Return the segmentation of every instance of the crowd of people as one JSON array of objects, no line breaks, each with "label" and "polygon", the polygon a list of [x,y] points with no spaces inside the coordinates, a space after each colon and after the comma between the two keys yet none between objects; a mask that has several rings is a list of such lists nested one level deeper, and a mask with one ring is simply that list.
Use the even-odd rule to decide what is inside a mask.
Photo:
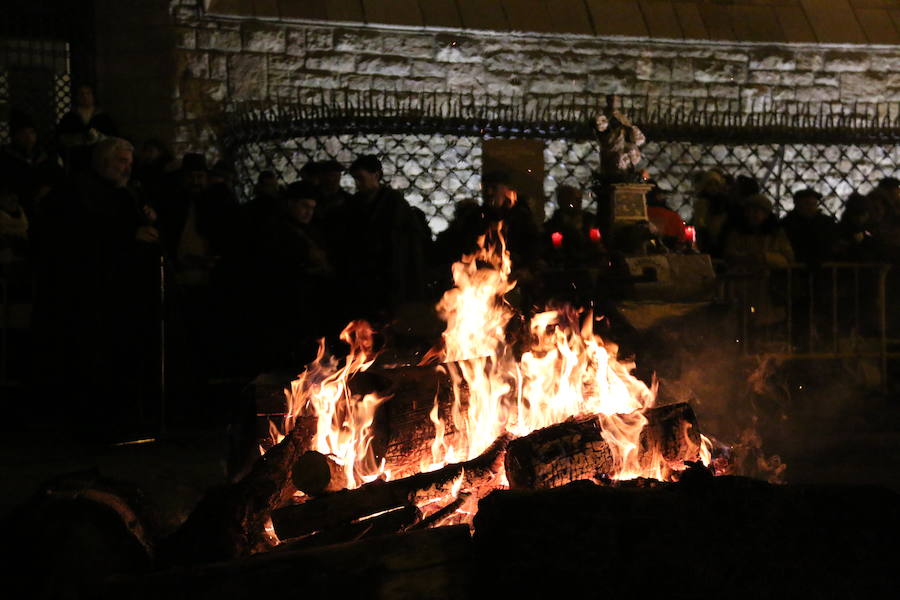
[{"label": "crowd of people", "polygon": [[[203,380],[218,369],[250,373],[279,368],[297,368],[314,355],[316,338],[337,333],[348,320],[362,318],[385,325],[406,305],[433,303],[450,284],[450,264],[475,248],[480,235],[501,225],[525,307],[553,294],[546,286],[587,269],[606,271],[617,248],[607,246],[595,216],[583,209],[583,190],[561,185],[556,214],[542,224],[503,172],[484,174],[481,197],[459,202],[450,226],[433,238],[424,214],[385,182],[382,164],[377,156],[362,155],[345,167],[335,161],[309,162],[300,169],[300,180],[284,185],[271,170],[259,173],[251,200],[239,204],[235,169],[223,160],[209,167],[205,155],[191,152],[176,160],[160,140],[147,140],[137,147],[119,136],[114,121],[98,107],[90,86],[80,86],[51,143],[41,144],[33,121],[16,111],[10,122],[11,143],[0,150],[0,254],[10,295],[33,303],[31,363],[36,387],[42,388],[62,412],[70,404],[81,417],[96,418],[86,407],[132,419],[143,404],[124,399],[158,394],[152,385],[164,348],[186,403],[201,401]],[[667,205],[667,191],[656,185],[648,195],[647,237],[628,251],[707,252],[736,268],[780,267],[798,261],[814,266],[832,260],[875,261],[896,259],[900,218],[900,180],[884,178],[870,195],[851,195],[839,223],[820,210],[822,196],[811,188],[795,192],[793,210],[780,220],[755,179],[712,170],[697,177],[693,227]],[[354,194],[342,188],[341,178],[346,170],[355,182]],[[160,324],[167,324],[168,344],[162,340]]]}]

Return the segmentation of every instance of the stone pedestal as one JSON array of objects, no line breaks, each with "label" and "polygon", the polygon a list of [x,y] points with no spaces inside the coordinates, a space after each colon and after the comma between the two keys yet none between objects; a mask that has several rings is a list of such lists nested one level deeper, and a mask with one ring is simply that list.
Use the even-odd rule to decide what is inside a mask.
[{"label": "stone pedestal", "polygon": [[603,185],[598,196],[598,216],[604,239],[610,241],[615,240],[616,234],[623,229],[648,220],[646,200],[646,193],[652,189],[654,185],[642,183],[614,183]]}]

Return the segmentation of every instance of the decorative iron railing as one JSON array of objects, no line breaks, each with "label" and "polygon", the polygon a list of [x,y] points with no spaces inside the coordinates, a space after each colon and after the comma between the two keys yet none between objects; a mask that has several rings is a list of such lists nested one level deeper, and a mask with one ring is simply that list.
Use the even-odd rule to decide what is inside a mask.
[{"label": "decorative iron railing", "polygon": [[[387,179],[427,214],[435,232],[445,228],[456,201],[479,194],[481,163],[480,141],[489,138],[528,138],[545,140],[545,192],[551,212],[555,187],[565,184],[587,189],[600,163],[593,128],[594,117],[607,100],[601,96],[571,96],[540,98],[461,94],[334,90],[300,105],[256,104],[231,107],[222,125],[222,138],[244,181],[250,183],[263,168],[273,170],[286,182],[296,179],[300,168],[309,160],[334,159],[346,164],[357,154],[373,153],[381,155]],[[671,203],[687,220],[692,216],[693,178],[697,173],[715,168],[756,178],[782,212],[791,208],[790,192],[802,187],[814,187],[825,197],[824,208],[837,216],[851,192],[866,193],[883,177],[900,175],[900,103],[857,104],[750,101],[704,98],[625,96],[620,98],[622,108],[645,133],[649,141],[643,148],[644,162],[652,177],[671,191]],[[250,194],[251,184],[247,183],[243,193]]]}]

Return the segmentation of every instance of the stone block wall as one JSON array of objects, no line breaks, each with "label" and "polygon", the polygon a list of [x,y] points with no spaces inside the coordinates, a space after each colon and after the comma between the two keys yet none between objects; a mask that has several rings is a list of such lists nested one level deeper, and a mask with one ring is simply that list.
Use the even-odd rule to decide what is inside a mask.
[{"label": "stone block wall", "polygon": [[174,5],[174,102],[175,138],[179,151],[212,141],[215,133],[208,126],[228,103],[272,99],[291,101],[315,98],[322,89],[358,89],[420,91],[470,91],[477,94],[523,94],[552,97],[568,94],[649,94],[740,100],[749,106],[762,99],[842,103],[900,100],[900,47],[745,44],[671,41],[583,36],[423,30],[230,19],[206,15],[192,3]]}]

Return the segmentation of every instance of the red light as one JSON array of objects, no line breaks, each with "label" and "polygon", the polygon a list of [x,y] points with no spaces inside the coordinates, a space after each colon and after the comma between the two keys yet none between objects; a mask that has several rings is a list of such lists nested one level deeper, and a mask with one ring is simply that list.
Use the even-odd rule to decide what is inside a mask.
[{"label": "red light", "polygon": [[552,245],[553,243],[554,248],[561,248],[563,240],[563,235],[559,232],[553,232],[551,235]]},{"label": "red light", "polygon": [[687,240],[692,244],[696,242],[696,231],[694,226],[686,226],[685,229]]},{"label": "red light", "polygon": [[596,243],[602,241],[602,236],[600,230],[597,228],[591,228],[589,232],[589,236],[592,242]]}]

